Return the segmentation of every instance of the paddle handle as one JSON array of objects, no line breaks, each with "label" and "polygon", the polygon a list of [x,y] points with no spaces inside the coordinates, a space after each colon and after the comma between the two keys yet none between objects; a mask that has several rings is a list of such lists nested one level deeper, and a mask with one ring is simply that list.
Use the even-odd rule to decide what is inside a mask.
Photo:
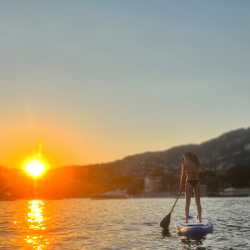
[{"label": "paddle handle", "polygon": [[180,195],[182,191],[181,189],[176,200],[174,204],[170,213],[172,213],[173,210],[177,202]]}]

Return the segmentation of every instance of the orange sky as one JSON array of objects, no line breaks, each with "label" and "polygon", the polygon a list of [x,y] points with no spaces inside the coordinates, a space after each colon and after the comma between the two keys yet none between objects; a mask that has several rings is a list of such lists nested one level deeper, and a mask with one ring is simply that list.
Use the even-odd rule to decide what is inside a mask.
[{"label": "orange sky", "polygon": [[0,129],[0,165],[7,167],[21,167],[22,162],[27,158],[31,157],[38,153],[40,142],[42,146],[42,154],[44,158],[52,168],[67,165],[80,164],[88,162],[95,157],[94,151],[90,144],[86,144],[78,138],[74,130],[58,124],[44,123],[39,123],[39,125],[25,122],[19,120],[13,121],[9,123],[1,124]]},{"label": "orange sky", "polygon": [[250,72],[248,66],[250,62],[249,51],[250,36],[248,31],[250,22],[249,1],[240,4],[233,0],[227,6],[221,1],[201,1],[198,5],[187,2],[180,5],[177,1],[139,1],[114,1],[118,4],[108,4],[103,1],[62,1],[58,4],[53,1],[9,1],[2,1],[0,11],[1,44],[0,105],[0,166],[19,167],[24,159],[31,156],[38,151],[40,142],[43,146],[43,156],[52,167],[71,165],[84,165],[113,161],[132,155],[149,151],[161,151],[175,146],[206,141],[231,130],[250,127],[249,106],[250,108],[249,87]]}]

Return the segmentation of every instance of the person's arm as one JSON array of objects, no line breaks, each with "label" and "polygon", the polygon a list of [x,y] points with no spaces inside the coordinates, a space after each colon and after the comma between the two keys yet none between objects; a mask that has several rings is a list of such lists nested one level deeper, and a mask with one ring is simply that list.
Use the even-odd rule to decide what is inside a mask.
[{"label": "person's arm", "polygon": [[182,168],[182,172],[180,182],[180,186],[179,190],[181,191],[185,180],[185,166],[183,163]]}]

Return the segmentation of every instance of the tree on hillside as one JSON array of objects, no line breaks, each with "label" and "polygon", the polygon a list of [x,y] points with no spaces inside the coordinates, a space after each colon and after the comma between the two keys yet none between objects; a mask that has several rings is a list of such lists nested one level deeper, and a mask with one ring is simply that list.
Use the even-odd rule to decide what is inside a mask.
[{"label": "tree on hillside", "polygon": [[164,168],[162,167],[155,167],[153,171],[152,176],[164,176],[165,172],[164,173]]},{"label": "tree on hillside", "polygon": [[207,189],[211,191],[212,190],[221,189],[225,188],[229,186],[229,182],[227,176],[223,175],[216,175],[212,177],[210,177],[210,178],[206,180],[207,188]]},{"label": "tree on hillside", "polygon": [[140,179],[142,180],[139,180],[133,185],[128,188],[127,193],[127,194],[131,195],[135,195],[141,192],[144,188],[144,179]]},{"label": "tree on hillside", "polygon": [[250,186],[250,166],[242,165],[237,165],[235,166],[230,168],[226,173],[226,174],[228,177],[229,181],[233,187],[237,188],[241,188]]},{"label": "tree on hillside", "polygon": [[207,184],[208,181],[212,178],[216,176],[216,173],[214,171],[208,170],[204,172],[200,172],[198,173],[199,179],[202,185],[203,184]]},{"label": "tree on hillside", "polygon": [[115,177],[110,180],[110,187],[113,189],[119,189],[123,190],[126,189],[132,184],[133,180],[131,177],[125,176],[117,176],[119,177]]},{"label": "tree on hillside", "polygon": [[161,182],[163,190],[166,191],[166,190],[174,188],[174,186],[180,182],[180,178],[173,176],[175,175],[169,174],[165,174],[162,179]]}]

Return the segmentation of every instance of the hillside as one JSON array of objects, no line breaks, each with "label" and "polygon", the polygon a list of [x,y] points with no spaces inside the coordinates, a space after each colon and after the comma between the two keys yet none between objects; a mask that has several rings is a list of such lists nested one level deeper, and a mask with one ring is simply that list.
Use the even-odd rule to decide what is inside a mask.
[{"label": "hillside", "polygon": [[73,198],[88,197],[89,194],[96,193],[100,193],[118,189],[125,190],[130,194],[135,195],[141,192],[144,187],[144,176],[159,174],[163,176],[159,192],[174,189],[178,186],[182,162],[183,164],[183,154],[187,151],[192,151],[197,153],[200,157],[202,163],[206,170],[214,170],[200,174],[199,179],[211,190],[216,190],[222,185],[231,185],[234,187],[250,187],[250,129],[240,129],[238,130],[229,132],[209,141],[196,145],[187,145],[171,148],[165,151],[157,152],[149,152],[126,157],[121,160],[109,163],[84,166],[68,166],[47,170],[34,184],[34,179],[25,172],[20,169],[12,169],[0,167],[0,200],[17,199],[50,199]]},{"label": "hillside", "polygon": [[183,154],[187,151],[196,152],[199,156],[202,164],[206,170],[212,170],[218,173],[224,173],[231,167],[237,164],[241,164],[250,165],[250,128],[246,129],[240,129],[223,134],[221,136],[199,144],[191,144],[174,147],[164,151],[152,152],[148,152],[126,157],[121,160],[104,164],[103,166],[114,168],[116,175],[124,175],[131,176],[135,179],[140,179],[151,174],[155,167],[163,167],[165,172],[170,174],[179,175],[183,161]]}]

